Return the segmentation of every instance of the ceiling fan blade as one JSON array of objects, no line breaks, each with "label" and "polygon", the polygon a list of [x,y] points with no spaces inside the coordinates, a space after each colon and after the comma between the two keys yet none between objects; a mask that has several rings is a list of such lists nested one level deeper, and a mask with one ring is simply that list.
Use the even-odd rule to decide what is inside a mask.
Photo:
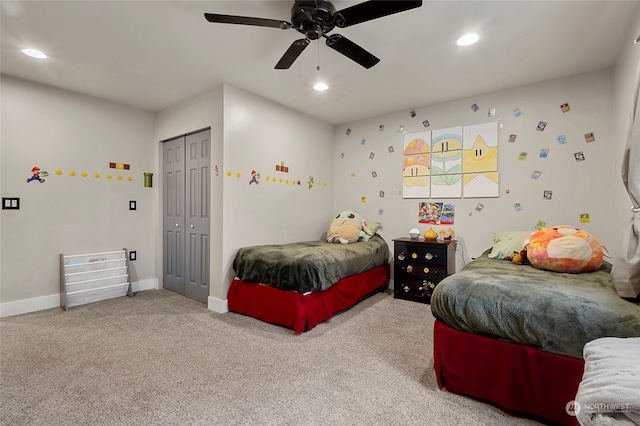
[{"label": "ceiling fan blade", "polygon": [[336,26],[342,28],[347,27],[364,22],[404,11],[422,6],[422,0],[410,1],[386,1],[370,0],[344,9],[337,12],[334,16]]},{"label": "ceiling fan blade", "polygon": [[274,69],[288,69],[310,43],[308,39],[300,39],[295,41],[294,41],[276,65]]},{"label": "ceiling fan blade", "polygon": [[236,24],[269,27],[284,29],[290,29],[292,26],[289,22],[270,19],[249,17],[206,13],[204,15],[207,21],[214,23],[221,23]]},{"label": "ceiling fan blade", "polygon": [[335,50],[364,67],[368,69],[372,67],[378,63],[381,60],[365,50],[361,47],[339,34],[327,36],[326,45]]}]

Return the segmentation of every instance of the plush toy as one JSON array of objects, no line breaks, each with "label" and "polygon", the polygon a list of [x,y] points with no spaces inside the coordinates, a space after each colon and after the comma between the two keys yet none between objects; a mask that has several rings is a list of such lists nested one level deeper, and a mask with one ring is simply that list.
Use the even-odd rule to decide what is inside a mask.
[{"label": "plush toy", "polygon": [[522,265],[526,263],[530,263],[528,261],[527,254],[527,250],[525,246],[520,252],[514,251],[514,252],[513,256],[510,256],[506,257],[506,260],[510,260],[513,263],[517,265]]},{"label": "plush toy", "polygon": [[531,235],[527,248],[527,258],[534,267],[557,272],[579,273],[597,270],[601,266],[603,259],[603,249],[594,237],[585,231],[572,226],[559,225],[554,227],[542,229]]},{"label": "plush toy", "polygon": [[327,236],[327,241],[330,242],[345,244],[357,242],[358,240],[366,235],[371,235],[372,233],[362,217],[358,213],[348,210],[340,213],[331,223]]}]

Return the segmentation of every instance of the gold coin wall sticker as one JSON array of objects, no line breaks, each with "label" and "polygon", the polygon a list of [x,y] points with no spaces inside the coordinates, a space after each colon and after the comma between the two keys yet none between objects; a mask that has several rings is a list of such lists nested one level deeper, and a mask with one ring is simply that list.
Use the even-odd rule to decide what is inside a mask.
[{"label": "gold coin wall sticker", "polygon": [[111,180],[112,179],[112,175],[108,174],[105,176],[107,180]]},{"label": "gold coin wall sticker", "polygon": [[120,181],[124,178],[120,175],[117,177],[118,181]]}]

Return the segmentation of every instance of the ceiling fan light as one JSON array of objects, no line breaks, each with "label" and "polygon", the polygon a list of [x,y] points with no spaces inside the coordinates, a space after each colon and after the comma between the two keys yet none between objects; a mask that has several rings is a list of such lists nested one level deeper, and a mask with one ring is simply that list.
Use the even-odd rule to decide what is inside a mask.
[{"label": "ceiling fan light", "polygon": [[473,33],[469,33],[464,35],[457,40],[457,45],[462,46],[467,46],[471,45],[475,43],[479,40],[479,36],[478,35]]},{"label": "ceiling fan light", "polygon": [[312,87],[317,91],[324,91],[328,89],[328,85],[326,83],[322,82],[318,82]]},{"label": "ceiling fan light", "polygon": [[25,55],[35,58],[42,59],[48,58],[47,57],[47,55],[42,52],[38,50],[29,48],[22,49],[22,51]]}]

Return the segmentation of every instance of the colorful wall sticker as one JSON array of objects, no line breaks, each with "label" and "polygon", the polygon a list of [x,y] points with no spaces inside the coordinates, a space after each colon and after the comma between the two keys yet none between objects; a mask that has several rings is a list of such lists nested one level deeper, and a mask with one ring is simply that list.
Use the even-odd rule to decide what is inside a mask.
[{"label": "colorful wall sticker", "polygon": [[283,161],[281,161],[279,165],[278,163],[275,167],[275,170],[279,172],[288,173],[289,171],[289,167],[287,166],[285,166],[285,162]]},{"label": "colorful wall sticker", "polygon": [[419,205],[418,222],[420,223],[440,225],[451,225],[454,223],[455,209],[453,203],[431,202],[420,202]]},{"label": "colorful wall sticker", "polygon": [[548,123],[543,121],[540,121],[537,127],[536,126],[536,130],[540,131],[544,131]]},{"label": "colorful wall sticker", "polygon": [[571,109],[568,103],[565,103],[560,106],[562,112],[565,113],[570,111]]},{"label": "colorful wall sticker", "polygon": [[558,144],[562,145],[567,143],[565,135],[559,135],[557,138]]},{"label": "colorful wall sticker", "polygon": [[35,166],[31,169],[31,172],[32,176],[27,179],[26,178],[26,183],[29,183],[33,181],[38,181],[39,183],[43,183],[46,181],[43,177],[49,176],[48,175],[47,171],[42,171],[39,167]]},{"label": "colorful wall sticker", "polygon": [[580,162],[585,160],[585,157],[583,152],[581,151],[574,153],[574,157],[576,161],[576,162]]},{"label": "colorful wall sticker", "polygon": [[250,185],[254,183],[257,185],[261,182],[259,182],[260,177],[261,177],[259,173],[252,169],[250,173],[251,177],[249,184]]},{"label": "colorful wall sticker", "polygon": [[517,138],[517,134],[510,134],[508,141],[510,143],[515,143]]},{"label": "colorful wall sticker", "polygon": [[589,213],[583,213],[581,214],[580,215],[580,222],[583,223],[590,223],[590,217]]},{"label": "colorful wall sticker", "polygon": [[587,143],[593,142],[595,141],[595,137],[594,133],[590,132],[592,133],[586,133],[584,136]]},{"label": "colorful wall sticker", "polygon": [[129,164],[121,163],[110,162],[109,164],[109,168],[121,170],[130,170],[130,166]]}]

